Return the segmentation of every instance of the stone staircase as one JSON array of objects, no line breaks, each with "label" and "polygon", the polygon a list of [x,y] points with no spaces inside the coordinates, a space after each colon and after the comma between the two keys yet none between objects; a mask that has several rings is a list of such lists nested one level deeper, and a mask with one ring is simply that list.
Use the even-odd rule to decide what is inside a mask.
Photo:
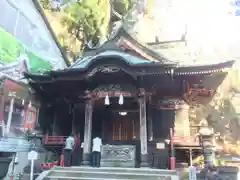
[{"label": "stone staircase", "polygon": [[53,179],[62,180],[71,180],[69,179],[76,180],[148,180],[146,179],[153,180],[179,180],[179,177],[177,172],[172,170],[162,170],[158,169],[142,168],[123,168],[103,167],[99,168],[85,167],[55,167],[47,172],[44,176],[37,178],[37,180],[55,180]]}]

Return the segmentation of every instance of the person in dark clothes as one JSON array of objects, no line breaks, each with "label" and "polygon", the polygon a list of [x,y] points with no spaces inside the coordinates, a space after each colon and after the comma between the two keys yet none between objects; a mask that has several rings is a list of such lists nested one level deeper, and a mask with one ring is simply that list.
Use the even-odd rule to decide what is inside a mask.
[{"label": "person in dark clothes", "polygon": [[95,167],[100,167],[101,155],[102,139],[97,136],[93,139],[92,154],[92,166]]},{"label": "person in dark clothes", "polygon": [[74,166],[80,166],[81,162],[81,144],[80,133],[77,133],[75,137],[74,147],[73,149],[72,164]]},{"label": "person in dark clothes", "polygon": [[64,166],[68,166],[67,167],[71,166],[71,160],[72,152],[74,145],[74,138],[72,133],[66,140],[65,144],[64,153]]}]

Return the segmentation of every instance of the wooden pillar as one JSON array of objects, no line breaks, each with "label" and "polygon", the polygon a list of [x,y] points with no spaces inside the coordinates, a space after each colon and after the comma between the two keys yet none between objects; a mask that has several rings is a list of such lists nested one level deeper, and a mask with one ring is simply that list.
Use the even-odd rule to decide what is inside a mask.
[{"label": "wooden pillar", "polygon": [[10,132],[10,128],[12,119],[12,115],[13,111],[15,98],[13,97],[11,97],[9,108],[8,117],[6,129],[6,133],[9,133]]},{"label": "wooden pillar", "polygon": [[4,114],[4,96],[3,93],[0,97],[0,121],[1,131],[2,131],[0,135],[0,136],[4,136],[5,129]]},{"label": "wooden pillar", "polygon": [[58,120],[57,116],[56,112],[57,113],[54,109],[53,119],[53,123],[52,134],[50,135],[55,136],[59,135],[58,132],[59,134],[58,129],[58,125],[57,118]]},{"label": "wooden pillar", "polygon": [[141,96],[139,98],[140,116],[140,135],[141,153],[141,167],[148,167],[148,159],[147,142],[147,130],[146,113],[146,98],[144,93],[141,93]]},{"label": "wooden pillar", "polygon": [[75,136],[76,130],[76,126],[74,114],[74,105],[70,105],[69,109],[70,107],[69,112],[71,114],[72,122],[72,131],[71,131]]},{"label": "wooden pillar", "polygon": [[89,165],[90,163],[91,148],[92,132],[92,120],[93,104],[91,99],[87,99],[86,101],[85,108],[85,118],[84,135],[84,139],[83,156],[83,164],[85,165]]},{"label": "wooden pillar", "polygon": [[[148,140],[151,141],[153,140],[153,130],[152,115],[152,109],[150,105],[149,103],[147,108],[148,109],[147,114],[147,127],[148,131],[147,136],[148,134]],[[150,101],[149,102],[152,100],[150,98]]]}]

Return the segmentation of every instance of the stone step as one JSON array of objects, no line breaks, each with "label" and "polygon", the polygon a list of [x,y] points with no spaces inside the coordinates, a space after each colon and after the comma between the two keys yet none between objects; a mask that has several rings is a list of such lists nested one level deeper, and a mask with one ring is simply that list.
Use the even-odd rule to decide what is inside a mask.
[{"label": "stone step", "polygon": [[[56,180],[54,179],[63,180],[70,180],[68,179],[73,180],[117,180],[114,178],[115,179],[103,178],[93,178],[77,177],[66,177],[56,176],[52,177],[50,175],[47,179],[46,177],[46,180]],[[175,178],[170,179],[166,177],[162,177],[161,179],[161,177],[156,180],[179,180],[179,178],[177,179],[173,179]],[[119,180],[129,180],[127,179],[116,179]],[[145,179],[148,180],[153,180],[151,179]]]},{"label": "stone step", "polygon": [[[47,179],[54,180],[54,179],[69,180],[69,179],[74,180],[117,180],[115,179],[98,178],[93,178],[79,177],[69,177],[55,176],[48,176]],[[117,179],[120,180],[126,180],[124,179]]]},{"label": "stone step", "polygon": [[177,175],[177,171],[171,170],[158,169],[144,168],[130,168],[112,167],[106,167],[94,168],[85,166],[81,166],[77,167],[78,166],[70,167],[66,167],[54,166],[56,167],[52,168],[52,171],[58,170],[62,170],[70,172],[73,171],[73,172],[77,171],[92,172],[98,171],[99,172],[120,172],[118,173],[125,172],[130,172],[135,174],[139,173],[154,174],[160,174],[173,175]]},{"label": "stone step", "polygon": [[70,171],[72,172],[60,170],[56,170],[52,172],[46,177],[56,177],[54,176],[61,177],[66,177],[70,178],[79,177],[90,178],[96,178],[115,179],[131,179],[144,180],[148,178],[153,180],[155,179],[157,180],[162,177],[165,177],[165,175],[158,174],[154,174],[138,173],[137,174],[129,172],[101,172],[95,171],[90,172],[80,171]]},{"label": "stone step", "polygon": [[115,168],[103,167],[99,168],[83,167],[56,167],[51,169],[47,175],[43,179],[47,180],[52,179],[60,179],[93,180],[145,180],[149,179],[154,180],[167,180],[165,179],[174,180],[179,180],[177,171],[166,170],[162,170],[145,168]]}]

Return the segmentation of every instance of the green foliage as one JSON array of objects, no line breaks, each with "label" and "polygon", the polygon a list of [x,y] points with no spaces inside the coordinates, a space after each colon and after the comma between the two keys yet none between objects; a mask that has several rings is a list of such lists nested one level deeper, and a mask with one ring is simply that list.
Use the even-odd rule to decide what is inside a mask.
[{"label": "green foliage", "polygon": [[44,9],[50,9],[51,7],[51,2],[50,1],[52,0],[40,0],[40,3]]},{"label": "green foliage", "polygon": [[25,51],[24,47],[20,44],[18,40],[4,30],[2,29],[0,29],[0,38],[1,36],[0,43],[0,60],[5,64],[9,64],[16,61],[16,60],[19,56],[25,52]]},{"label": "green foliage", "polygon": [[115,11],[117,11],[119,14],[124,15],[126,14],[130,7],[131,1],[129,0],[114,0],[113,3],[113,4]]},{"label": "green foliage", "polygon": [[217,158],[214,160],[214,165],[217,166],[225,166],[226,164],[226,162]]},{"label": "green foliage", "polygon": [[[64,0],[66,5],[65,4],[64,8],[57,12],[54,13],[60,13],[61,19],[57,19],[63,26],[67,31],[66,36],[62,37],[58,37],[59,41],[62,46],[66,51],[68,55],[72,59],[77,56],[81,54],[83,48],[84,42],[90,43],[94,46],[98,44],[101,39],[106,39],[109,34],[109,25],[111,17],[111,1],[113,2],[113,8],[120,14],[124,15],[130,7],[131,1],[129,0],[81,0],[74,2],[71,0]],[[42,7],[46,10],[51,13],[52,9],[51,8],[51,0],[39,0]],[[73,41],[75,38],[75,42]]]},{"label": "green foliage", "polygon": [[66,28],[67,26],[68,32],[72,35],[74,35],[77,39],[82,40],[85,38],[85,40],[90,41],[95,45],[99,42],[99,40],[102,36],[106,36],[108,31],[108,25],[110,18],[110,9],[109,0],[83,0],[79,2],[69,2],[67,7],[64,10],[66,14],[64,18],[60,21]]}]

